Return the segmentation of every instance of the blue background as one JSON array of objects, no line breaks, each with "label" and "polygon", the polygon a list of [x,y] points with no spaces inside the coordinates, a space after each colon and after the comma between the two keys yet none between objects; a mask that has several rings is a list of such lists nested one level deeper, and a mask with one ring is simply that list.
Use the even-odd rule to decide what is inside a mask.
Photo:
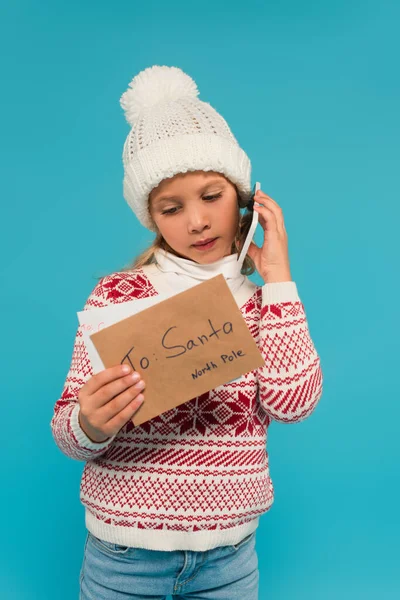
[{"label": "blue background", "polygon": [[399,4],[394,1],[234,1],[170,2],[3,1],[0,9],[2,218],[1,252],[2,368],[2,462],[0,590],[6,600],[64,600],[78,597],[78,582],[85,536],[84,513],[79,501],[79,485],[83,464],[64,457],[51,438],[50,421],[68,370],[77,323],[77,316],[98,277],[125,266],[153,237],[139,226],[122,196],[122,147],[129,130],[118,101],[134,75],[152,64],[178,66],[194,78],[204,99],[222,114],[252,162],[252,179],[283,208],[288,234],[292,273],[306,310],[311,334],[322,361],[325,393],[312,417],[298,425],[271,424],[268,445],[276,497],[272,510],[262,517],[257,536],[261,600],[395,599],[400,597],[399,542],[400,529],[398,348],[399,100]]}]

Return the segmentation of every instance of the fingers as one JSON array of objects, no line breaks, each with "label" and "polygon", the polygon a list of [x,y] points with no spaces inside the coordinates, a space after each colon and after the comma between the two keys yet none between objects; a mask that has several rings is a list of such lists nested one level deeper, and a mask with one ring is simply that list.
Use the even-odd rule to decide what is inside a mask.
[{"label": "fingers", "polygon": [[146,384],[140,379],[140,375],[125,365],[119,365],[104,370],[92,377],[80,390],[78,394],[78,399],[80,406],[80,414],[84,430],[91,439],[103,438],[105,434],[109,437],[118,431],[132,416],[138,409],[144,400],[143,391]]},{"label": "fingers", "polygon": [[117,366],[108,368],[98,373],[91,378],[85,385],[85,390],[88,395],[92,395],[105,385],[119,378],[121,378],[127,375],[127,373],[131,374],[132,370],[129,366],[125,365],[117,365]]},{"label": "fingers", "polygon": [[122,410],[109,421],[106,426],[111,431],[119,431],[133,416],[144,402],[144,398],[143,394],[139,393],[139,395],[128,403],[123,410]]},{"label": "fingers", "polygon": [[278,203],[273,199],[269,196],[260,190],[258,190],[255,196],[255,200],[256,202],[260,202],[261,199],[267,200],[280,211],[282,212],[282,210]]},{"label": "fingers", "polygon": [[140,380],[139,382],[125,390],[103,406],[99,412],[101,416],[101,420],[105,423],[112,420],[117,415],[124,411],[134,401],[140,396],[143,396],[145,385],[144,381]]},{"label": "fingers", "polygon": [[[135,384],[131,383],[120,393],[114,397],[110,395],[115,392],[117,387],[124,383],[122,378],[105,386],[99,390],[93,395],[85,398],[86,401],[81,403],[81,407],[80,412],[88,427],[97,434],[110,436],[117,432],[132,416],[138,409],[144,400],[143,391],[145,387],[145,383],[141,380]],[[104,391],[106,387],[109,391]]]},{"label": "fingers", "polygon": [[275,230],[284,235],[286,232],[282,210],[278,204],[270,197],[260,191],[258,191],[255,197],[255,202],[254,209],[260,214],[260,223],[264,229]]},{"label": "fingers", "polygon": [[255,261],[260,251],[260,249],[252,240],[247,251],[247,253],[253,261]]},{"label": "fingers", "polygon": [[134,372],[124,377],[120,377],[104,385],[94,393],[92,397],[97,408],[104,407],[114,398],[138,384],[140,377],[139,373]]},{"label": "fingers", "polygon": [[255,204],[253,209],[259,213],[259,221],[264,230],[268,230],[270,231],[274,230],[278,231],[278,224],[276,216],[274,212],[268,207]]}]

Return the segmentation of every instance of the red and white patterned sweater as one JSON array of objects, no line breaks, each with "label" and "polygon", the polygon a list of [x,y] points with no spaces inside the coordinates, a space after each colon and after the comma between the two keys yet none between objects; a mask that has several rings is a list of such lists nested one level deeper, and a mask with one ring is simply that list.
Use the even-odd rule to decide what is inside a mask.
[{"label": "red and white patterned sweater", "polygon": [[[60,450],[73,459],[86,461],[81,481],[80,498],[84,506],[88,530],[101,539],[127,546],[164,550],[205,550],[224,545],[237,543],[257,527],[259,516],[269,510],[273,502],[274,490],[269,470],[269,457],[266,448],[268,426],[274,420],[285,423],[294,423],[308,418],[321,398],[323,378],[319,358],[309,333],[304,307],[298,295],[295,281],[254,286],[254,292],[240,308],[242,314],[265,360],[265,366],[200,396],[136,427],[129,421],[115,436],[100,444],[91,442],[79,426],[78,390],[93,374],[80,326],[76,335],[72,359],[61,397],[55,404],[51,425],[53,436]],[[144,269],[115,273],[100,280],[86,302],[84,310],[158,295]]]}]

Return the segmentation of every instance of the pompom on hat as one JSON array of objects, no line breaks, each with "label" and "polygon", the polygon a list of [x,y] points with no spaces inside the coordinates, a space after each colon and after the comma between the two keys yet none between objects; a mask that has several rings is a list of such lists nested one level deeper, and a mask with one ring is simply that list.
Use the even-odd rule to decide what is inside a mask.
[{"label": "pompom on hat", "polygon": [[237,187],[241,206],[247,206],[251,193],[251,166],[249,158],[239,146],[226,121],[211,105],[198,99],[199,92],[196,84],[192,78],[177,67],[161,66],[155,65],[140,72],[134,77],[120,99],[120,104],[124,111],[126,119],[131,128],[124,145],[122,158],[124,169],[123,192],[124,197],[142,224],[150,230],[155,231],[148,209],[149,194],[163,180],[179,173],[201,170],[222,173]]}]

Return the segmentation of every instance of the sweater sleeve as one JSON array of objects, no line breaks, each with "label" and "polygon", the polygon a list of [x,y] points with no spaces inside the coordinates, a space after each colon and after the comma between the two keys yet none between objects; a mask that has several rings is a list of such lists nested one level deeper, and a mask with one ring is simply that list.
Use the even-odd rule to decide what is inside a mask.
[{"label": "sweater sleeve", "polygon": [[[63,388],[61,396],[55,403],[53,415],[51,421],[51,429],[54,440],[61,451],[72,459],[85,461],[97,458],[107,451],[114,439],[115,435],[100,443],[96,443],[90,440],[80,426],[78,418],[80,408],[78,400],[78,394],[80,389],[93,374],[92,366],[83,339],[83,327],[79,326],[76,333],[70,366]],[[97,307],[102,307],[107,305],[102,286],[104,278],[96,285],[86,302],[84,310]]]},{"label": "sweater sleeve", "polygon": [[273,420],[285,423],[294,423],[302,421],[313,412],[322,394],[323,377],[319,357],[310,335],[304,308],[298,294],[296,283],[292,281],[277,283],[267,283],[262,286],[262,297],[259,339],[259,347],[266,364],[257,370],[259,389],[259,399],[265,411]]}]

